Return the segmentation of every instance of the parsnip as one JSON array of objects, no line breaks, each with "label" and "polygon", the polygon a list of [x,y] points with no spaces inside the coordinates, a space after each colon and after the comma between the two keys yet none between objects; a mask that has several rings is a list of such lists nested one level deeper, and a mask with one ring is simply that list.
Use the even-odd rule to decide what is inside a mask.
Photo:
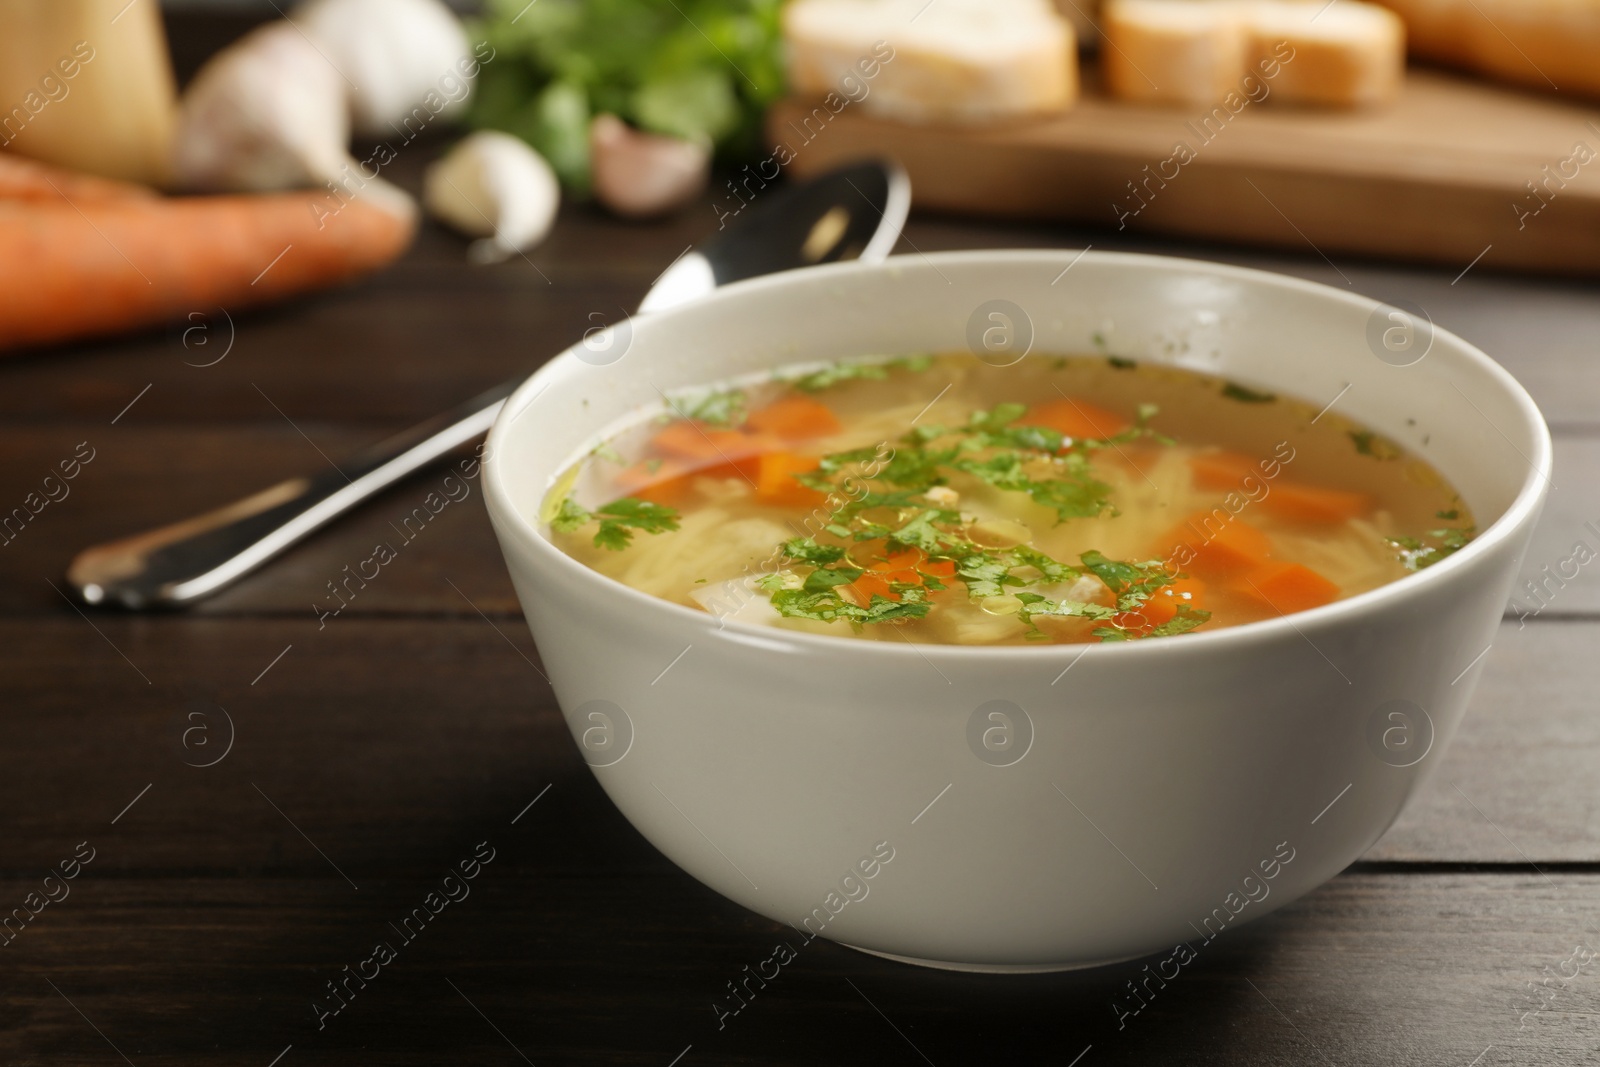
[{"label": "parsnip", "polygon": [[158,5],[150,0],[6,0],[0,4],[0,146],[35,159],[99,175],[154,184],[166,180],[169,142],[174,128],[176,91]]}]

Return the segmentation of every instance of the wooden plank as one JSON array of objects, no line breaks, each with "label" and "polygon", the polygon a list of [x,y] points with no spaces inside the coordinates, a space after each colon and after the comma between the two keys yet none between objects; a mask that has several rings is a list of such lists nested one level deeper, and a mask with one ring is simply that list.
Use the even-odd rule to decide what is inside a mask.
[{"label": "wooden plank", "polygon": [[[1594,693],[1600,690],[1600,668],[1592,663],[1600,626],[1592,622],[1534,622],[1521,629],[1515,620],[1504,623],[1488,655],[1468,713],[1448,751],[1392,829],[1368,852],[1367,860],[1406,862],[1454,860],[1465,862],[1592,862],[1600,859],[1600,844],[1594,832],[1595,792],[1576,784],[1587,780],[1588,769],[1600,755],[1600,723],[1594,714]],[[1463,651],[1463,662],[1476,653]]]},{"label": "wooden plank", "polygon": [[[873,958],[821,941],[803,946],[792,929],[757,918],[671,871],[620,872],[600,853],[581,866],[550,847],[551,812],[514,826],[462,816],[443,840],[406,845],[407,874],[353,891],[335,879],[121,877],[101,869],[129,844],[106,830],[95,834],[99,854],[60,904],[50,905],[10,947],[0,986],[9,1009],[0,1054],[7,1062],[148,1063],[303,1064],[572,1063],[576,1064],[939,1063],[1228,1064],[1452,1065],[1592,1063],[1600,989],[1593,965],[1568,964],[1576,945],[1597,946],[1587,914],[1600,884],[1595,875],[1345,875],[1274,916],[1193,943],[1193,961],[1178,968],[1164,956],[1077,974],[1001,978],[933,972]],[[496,852],[463,899],[449,905],[409,944],[390,928],[437,885],[442,871],[487,839]],[[720,1027],[711,1006],[783,941],[797,949],[796,958]],[[335,1006],[324,984],[359,966],[381,939],[397,954],[319,1028],[314,1002]],[[1127,983],[1142,982],[1155,973],[1138,1014]],[[1541,1013],[1528,985],[1550,978]]]},{"label": "wooden plank", "polygon": [[[548,784],[562,819],[558,852],[569,858],[623,848],[636,864],[655,862],[588,774],[555,707],[529,636],[517,619],[335,619],[319,632],[314,620],[94,617],[0,622],[0,665],[8,690],[7,745],[0,752],[0,809],[8,812],[5,866],[14,872],[52,863],[61,838],[105,824],[148,785],[150,790],[118,825],[129,844],[104,866],[137,873],[246,871],[273,877],[331,875],[329,865],[270,804],[276,804],[353,880],[390,877],[405,866],[395,841],[433,841],[462,819],[509,819]],[[1592,714],[1592,695],[1600,686],[1600,663],[1592,654],[1600,623],[1537,623],[1520,633],[1508,623],[1488,657],[1480,687],[1460,732],[1403,818],[1369,855],[1373,861],[1413,863],[1600,863],[1588,769],[1600,758],[1600,721]],[[238,741],[216,767],[199,768],[224,752],[230,721]]]},{"label": "wooden plank", "polygon": [[[282,420],[238,429],[50,424],[45,429],[0,429],[0,445],[10,460],[0,478],[1,517],[13,518],[0,536],[0,610],[57,613],[67,609],[56,589],[72,556],[84,547],[215,508],[239,495],[318,468],[383,436],[377,428],[309,423],[292,425]],[[201,613],[273,612],[303,618],[314,626],[318,611],[339,609],[342,602],[328,586],[344,582],[381,541],[399,554],[373,582],[339,585],[350,613],[473,612],[473,604],[493,614],[518,610],[484,509],[479,481],[463,477],[459,465],[418,474],[195,610]],[[44,480],[64,460],[71,461],[85,441],[94,457],[70,483],[52,483],[60,501],[47,503],[23,526],[11,509],[37,507],[46,488]],[[445,504],[436,514],[424,504],[432,493]]]},{"label": "wooden plank", "polygon": [[[1400,100],[1390,107],[1360,111],[1319,111],[1248,104],[1233,110],[1151,108],[1110,101],[1091,90],[1077,106],[1056,118],[989,127],[913,126],[875,119],[852,107],[835,114],[811,101],[785,101],[768,114],[768,140],[788,147],[796,172],[807,175],[849,159],[886,153],[906,165],[923,207],[1009,218],[1051,218],[1175,235],[1301,249],[1308,241],[1329,254],[1356,253],[1417,262],[1463,265],[1493,245],[1485,259],[1497,268],[1590,274],[1600,267],[1600,178],[1569,159],[1581,141],[1593,160],[1600,135],[1596,109],[1429,70],[1412,70]],[[1547,165],[1559,177],[1536,197],[1525,183],[1545,181]]]}]

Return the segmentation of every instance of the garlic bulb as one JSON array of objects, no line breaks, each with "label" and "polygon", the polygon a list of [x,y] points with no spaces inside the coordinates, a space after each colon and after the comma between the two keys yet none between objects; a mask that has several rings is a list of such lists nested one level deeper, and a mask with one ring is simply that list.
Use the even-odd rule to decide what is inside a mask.
[{"label": "garlic bulb", "polygon": [[368,137],[391,137],[405,120],[421,107],[423,121],[460,111],[478,69],[460,21],[440,0],[310,0],[296,9],[291,19],[313,41],[337,71],[345,88],[355,133]]},{"label": "garlic bulb", "polygon": [[424,182],[424,201],[430,212],[459,231],[478,238],[469,249],[469,258],[478,263],[499,262],[540,242],[551,229],[559,203],[559,185],[552,168],[538,153],[518,137],[495,131],[478,131],[461,140],[448,154],[428,168]]},{"label": "garlic bulb", "polygon": [[264,25],[215,55],[206,63],[183,96],[173,147],[173,178],[180,187],[216,191],[260,191],[319,184],[335,179],[342,167],[352,162],[346,147],[350,135],[341,76],[297,28],[283,21]]},{"label": "garlic bulb", "polygon": [[709,144],[648,133],[634,129],[613,114],[601,114],[590,125],[590,149],[593,190],[598,201],[618,215],[628,218],[642,218],[664,214],[683,206],[707,185],[711,156]]}]

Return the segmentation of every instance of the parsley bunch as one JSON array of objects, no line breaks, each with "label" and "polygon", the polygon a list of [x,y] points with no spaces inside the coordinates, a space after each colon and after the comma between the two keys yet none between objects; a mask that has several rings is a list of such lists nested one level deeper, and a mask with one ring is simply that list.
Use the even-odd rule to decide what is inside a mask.
[{"label": "parsley bunch", "polygon": [[474,127],[504,130],[529,142],[548,160],[569,192],[586,193],[591,181],[588,134],[591,118],[610,112],[644,131],[713,144],[725,161],[756,157],[761,151],[760,122],[766,108],[785,88],[778,0],[491,0],[487,0],[483,16],[468,25],[472,39],[486,41],[494,50],[482,67],[467,118]]}]

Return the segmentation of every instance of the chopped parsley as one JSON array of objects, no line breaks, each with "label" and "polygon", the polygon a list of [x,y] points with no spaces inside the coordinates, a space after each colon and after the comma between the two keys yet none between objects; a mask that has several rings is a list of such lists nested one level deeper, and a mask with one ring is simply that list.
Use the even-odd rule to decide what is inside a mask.
[{"label": "chopped parsley", "polygon": [[551,523],[553,529],[563,532],[572,532],[597,519],[598,525],[592,542],[596,547],[621,551],[631,544],[634,530],[655,534],[679,529],[679,513],[671,507],[631,497],[625,497],[611,502],[590,513],[569,496],[563,500]]},{"label": "chopped parsley", "polygon": [[1348,435],[1354,444],[1358,454],[1369,456],[1381,460],[1393,460],[1400,457],[1401,451],[1397,445],[1385,438],[1371,431],[1348,431]]},{"label": "chopped parsley", "polygon": [[[1403,536],[1388,538],[1388,542],[1396,549],[1399,560],[1410,571],[1419,571],[1437,563],[1465,547],[1476,533],[1473,527],[1461,528],[1443,528],[1427,531],[1425,535],[1426,540]],[[1437,513],[1439,518],[1456,518],[1459,512]]]},{"label": "chopped parsley", "polygon": [[691,403],[670,402],[669,406],[680,417],[700,422],[713,427],[727,429],[736,428],[745,422],[747,414],[747,398],[742,390],[727,390],[705,394]]},{"label": "chopped parsley", "polygon": [[1106,360],[1110,367],[1119,370],[1128,370],[1135,369],[1138,365],[1135,360],[1125,358],[1113,355],[1106,355]]},{"label": "chopped parsley", "polygon": [[1230,381],[1225,383],[1221,390],[1221,396],[1241,402],[1255,404],[1272,402],[1277,399],[1276,394],[1265,392],[1259,392]]},{"label": "chopped parsley", "polygon": [[1095,627],[1090,633],[1104,642],[1174,636],[1192,631],[1210,620],[1211,614],[1181,602],[1176,606],[1174,616],[1166,622],[1148,629],[1123,624],[1120,617],[1130,614],[1135,620],[1142,619],[1141,609],[1161,587],[1172,584],[1179,576],[1167,575],[1163,561],[1127,562],[1110,560],[1101,553],[1092,551],[1079,556],[1084,568],[1102,581],[1115,597],[1115,606],[1068,599],[1057,601],[1033,592],[1018,592],[1015,596],[1023,604],[1018,616],[1030,627],[1029,638],[1037,639],[1045,636],[1034,621],[1040,617],[1076,617],[1109,624]]},{"label": "chopped parsley", "polygon": [[[1141,406],[1136,425],[1108,440],[1074,440],[1051,428],[1025,424],[1026,405],[1006,402],[971,414],[961,426],[917,426],[895,443],[824,455],[815,471],[796,476],[803,485],[829,495],[831,510],[816,537],[789,538],[777,550],[782,569],[757,581],[781,616],[858,626],[923,618],[934,608],[929,595],[959,582],[974,601],[1014,595],[1028,638],[1046,639],[1035,621],[1042,617],[1076,617],[1100,624],[1093,633],[1104,641],[1183,634],[1209,621],[1209,614],[1181,604],[1172,618],[1158,626],[1119,626],[1122,613],[1136,613],[1160,588],[1177,580],[1160,561],[1117,561],[1095,551],[1082,554],[1078,565],[1061,562],[1027,545],[993,549],[972,540],[973,518],[943,504],[932,491],[959,472],[1003,491],[1021,493],[1055,513],[1058,521],[1100,515],[1110,508],[1110,488],[1092,475],[1091,456],[1100,449],[1146,437],[1163,440],[1145,425],[1157,413],[1153,406]],[[1091,574],[1110,595],[1110,605],[1052,597],[1040,591],[1076,581]],[[916,561],[900,568],[868,569],[862,552],[884,561],[904,555]],[[865,587],[857,583],[869,573],[881,581]]]},{"label": "chopped parsley", "polygon": [[1156,412],[1153,406],[1141,406],[1137,424],[1107,440],[1070,440],[1055,429],[1019,423],[1028,409],[1022,404],[998,404],[991,410],[973,411],[964,427],[922,426],[902,438],[903,446],[879,476],[899,486],[922,490],[943,482],[939,467],[968,474],[999,489],[1025,493],[1035,502],[1056,512],[1058,521],[1099,515],[1110,508],[1110,487],[1092,476],[1088,457],[1097,449],[1157,435],[1145,425]]},{"label": "chopped parsley", "polygon": [[783,616],[830,622],[842,620],[857,624],[868,624],[924,618],[933,607],[927,600],[927,592],[916,585],[898,584],[892,587],[899,600],[874,594],[865,608],[843,598],[836,587],[817,589],[803,587],[799,589],[780,588],[772,593],[772,605]]},{"label": "chopped parsley", "polygon": [[857,380],[885,380],[891,370],[907,370],[915,373],[927,370],[932,364],[932,357],[925,355],[917,355],[886,361],[855,360],[831,364],[787,381],[790,386],[805,392],[820,392],[846,381]]},{"label": "chopped parsley", "polygon": [[1176,608],[1176,613],[1171,620],[1155,627],[1149,632],[1148,637],[1160,637],[1175,636],[1192,631],[1211,619],[1211,613],[1200,609],[1196,609],[1185,603],[1179,603]]}]

